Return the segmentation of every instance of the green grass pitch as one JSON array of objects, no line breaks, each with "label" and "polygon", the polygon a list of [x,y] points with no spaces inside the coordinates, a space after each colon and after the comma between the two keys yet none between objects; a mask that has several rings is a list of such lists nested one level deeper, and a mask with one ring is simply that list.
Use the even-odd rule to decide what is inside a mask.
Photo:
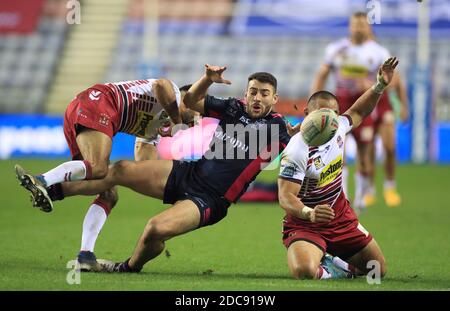
[{"label": "green grass pitch", "polygon": [[[83,218],[91,201],[89,197],[70,198],[62,202],[57,202],[52,213],[46,214],[32,208],[25,190],[19,187],[13,172],[13,166],[16,161],[32,172],[42,172],[56,165],[58,161],[19,160],[15,161],[0,161],[1,180],[0,233],[1,248],[0,257],[0,290],[251,290],[266,291],[287,290],[291,291],[306,290],[450,290],[450,244],[448,239],[450,232],[450,166],[423,166],[403,165],[398,168],[398,185],[403,197],[403,206],[393,209],[384,206],[379,189],[377,204],[360,217],[361,223],[374,235],[385,254],[388,265],[388,274],[380,285],[369,285],[365,279],[320,281],[299,281],[291,278],[286,264],[286,252],[281,242],[281,220],[284,212],[275,204],[238,204],[231,207],[227,217],[219,223],[168,241],[165,253],[146,265],[142,273],[134,275],[96,274],[82,274],[80,285],[69,285],[66,281],[67,272],[66,263],[75,258],[79,248]],[[119,189],[120,201],[111,214],[99,238],[96,248],[97,257],[118,260],[126,259],[131,253],[148,219],[165,208],[159,201],[142,196],[125,189]],[[277,171],[263,172],[261,180],[274,180]],[[377,186],[381,186],[380,171]]]}]

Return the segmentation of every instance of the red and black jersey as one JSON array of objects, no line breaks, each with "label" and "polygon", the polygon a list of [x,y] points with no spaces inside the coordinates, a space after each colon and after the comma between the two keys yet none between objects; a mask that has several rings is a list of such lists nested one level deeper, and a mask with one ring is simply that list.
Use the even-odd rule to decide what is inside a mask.
[{"label": "red and black jersey", "polygon": [[247,114],[245,102],[235,98],[221,99],[211,96],[205,96],[205,116],[218,118],[220,122],[214,134],[208,150],[196,164],[194,180],[230,202],[236,202],[259,173],[263,169],[283,151],[289,141],[290,137],[287,132],[285,121],[280,114],[273,112],[261,118],[253,119]]}]

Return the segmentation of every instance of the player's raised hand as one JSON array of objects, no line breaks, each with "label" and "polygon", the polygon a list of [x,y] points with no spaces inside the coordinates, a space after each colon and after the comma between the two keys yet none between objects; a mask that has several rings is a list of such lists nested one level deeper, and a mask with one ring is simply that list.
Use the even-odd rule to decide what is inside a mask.
[{"label": "player's raised hand", "polygon": [[378,82],[387,85],[392,81],[394,74],[395,69],[397,66],[399,62],[397,58],[395,57],[389,57],[391,58],[387,59],[379,69],[377,78]]},{"label": "player's raised hand", "polygon": [[310,218],[311,222],[318,222],[325,223],[329,222],[334,219],[335,215],[333,209],[327,204],[323,204],[325,205],[316,205],[312,212],[311,211]]},{"label": "player's raised hand", "polygon": [[226,69],[226,67],[214,66],[210,66],[209,64],[205,64],[205,73],[206,75],[211,81],[216,83],[231,84],[231,81],[224,79],[222,75],[223,73]]},{"label": "player's raised hand", "polygon": [[290,136],[292,137],[293,136],[299,132],[300,130],[301,123],[296,124],[298,125],[292,126],[292,124],[288,122],[286,125],[287,131],[289,135]]}]

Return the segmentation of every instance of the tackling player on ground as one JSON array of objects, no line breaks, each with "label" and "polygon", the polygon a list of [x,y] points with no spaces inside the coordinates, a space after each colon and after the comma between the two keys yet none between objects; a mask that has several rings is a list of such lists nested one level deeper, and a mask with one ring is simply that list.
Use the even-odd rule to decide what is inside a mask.
[{"label": "tackling player on ground", "polygon": [[[339,257],[358,269],[359,273],[368,273],[367,262],[375,259],[380,265],[380,278],[386,274],[386,266],[383,254],[377,243],[358,221],[357,216],[351,208],[342,188],[342,172],[345,138],[347,133],[361,124],[364,118],[372,112],[387,86],[392,80],[398,61],[394,58],[389,58],[379,69],[376,84],[363,94],[339,119],[339,127],[333,138],[327,143],[317,147],[309,147],[304,141],[300,134],[294,135],[282,154],[279,178],[279,201],[286,214],[283,224],[283,242],[287,249],[287,257],[289,269],[295,278],[320,279],[346,277],[349,273],[335,266],[328,257],[320,264],[326,253]],[[305,110],[305,114],[321,108],[329,108],[339,114],[338,100],[333,94],[326,91],[318,91],[311,96]]]}]

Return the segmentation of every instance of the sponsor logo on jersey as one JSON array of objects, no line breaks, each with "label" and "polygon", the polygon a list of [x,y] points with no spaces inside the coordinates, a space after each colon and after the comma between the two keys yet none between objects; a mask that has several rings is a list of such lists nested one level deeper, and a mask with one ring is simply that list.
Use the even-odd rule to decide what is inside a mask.
[{"label": "sponsor logo on jersey", "polygon": [[364,78],[368,76],[369,72],[368,68],[362,65],[347,63],[341,67],[340,72],[341,76],[345,78],[351,79],[360,78]]},{"label": "sponsor logo on jersey", "polygon": [[89,97],[90,99],[94,101],[98,101],[100,98],[101,93],[100,91],[96,91],[94,90],[90,92]]},{"label": "sponsor logo on jersey", "polygon": [[343,140],[341,136],[339,135],[338,134],[337,141],[339,148],[342,148],[343,146]]},{"label": "sponsor logo on jersey", "polygon": [[341,155],[340,155],[328,165],[324,168],[320,174],[319,180],[317,184],[317,187],[322,187],[332,182],[338,175],[341,172],[343,164],[343,160]]},{"label": "sponsor logo on jersey", "polygon": [[110,117],[106,114],[102,113],[100,115],[99,122],[98,120],[99,124],[100,124],[104,126],[108,126],[109,124]]},{"label": "sponsor logo on jersey", "polygon": [[84,114],[82,109],[80,108],[77,113],[78,116],[86,119],[88,118],[87,115]]},{"label": "sponsor logo on jersey", "polygon": [[131,133],[137,135],[135,136],[144,137],[146,136],[146,130],[152,120],[153,120],[154,116],[151,114],[144,111],[138,111],[138,116],[136,124]]},{"label": "sponsor logo on jersey", "polygon": [[325,166],[322,160],[321,156],[317,156],[319,157],[314,158],[314,164],[317,170]]},{"label": "sponsor logo on jersey", "polygon": [[296,169],[296,168],[295,164],[291,163],[285,163],[287,164],[282,164],[281,173],[280,175],[284,177],[291,178],[294,176]]}]

